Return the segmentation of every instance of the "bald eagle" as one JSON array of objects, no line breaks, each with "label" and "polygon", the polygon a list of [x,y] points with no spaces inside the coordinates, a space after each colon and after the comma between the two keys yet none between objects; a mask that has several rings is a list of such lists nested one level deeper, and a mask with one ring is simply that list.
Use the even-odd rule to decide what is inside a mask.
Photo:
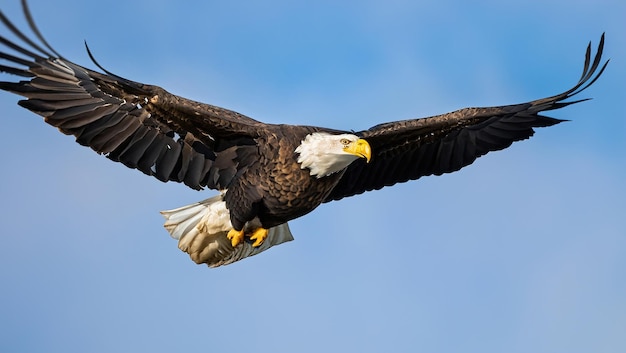
[{"label": "bald eagle", "polygon": [[1,89],[26,97],[18,104],[43,117],[46,122],[66,134],[75,136],[77,142],[113,160],[165,182],[175,180],[197,190],[207,188],[219,191],[218,195],[184,207],[162,212],[166,220],[165,228],[194,262],[215,267],[231,263],[259,253],[273,246],[293,239],[287,222],[310,212],[321,204],[427,176],[455,172],[486,153],[506,148],[516,141],[529,138],[537,127],[547,127],[564,121],[540,114],[585,100],[566,101],[593,84],[602,73],[609,61],[600,66],[604,40],[602,35],[595,57],[591,59],[591,43],[587,48],[583,73],[578,83],[563,93],[525,103],[495,107],[467,108],[432,117],[384,123],[359,132],[340,131],[322,127],[263,123],[233,111],[174,95],[159,87],[132,81],[109,72],[98,63],[87,48],[88,54],[101,73],[76,64],[60,55],[48,44],[35,25],[26,3],[22,0],[23,11],[36,40],[25,35],[0,11],[1,21],[17,42],[1,36],[0,71],[25,78],[18,82],[0,82]]}]

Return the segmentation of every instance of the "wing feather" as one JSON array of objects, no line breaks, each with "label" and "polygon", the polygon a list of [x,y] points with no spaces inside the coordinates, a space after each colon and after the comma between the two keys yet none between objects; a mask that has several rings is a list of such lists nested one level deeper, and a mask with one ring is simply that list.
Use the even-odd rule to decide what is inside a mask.
[{"label": "wing feather", "polygon": [[[218,107],[189,100],[169,93],[161,88],[128,80],[109,72],[96,62],[88,48],[88,53],[94,62],[105,73],[100,73],[78,65],[62,57],[48,44],[37,28],[25,1],[22,1],[23,11],[29,25],[35,36],[34,40],[27,36],[0,11],[0,22],[18,39],[19,43],[0,36],[0,58],[9,63],[0,65],[0,71],[27,79],[17,82],[0,82],[0,88],[26,97],[20,105],[44,117],[46,122],[58,128],[61,132],[75,136],[78,143],[89,147],[113,160],[152,176],[160,180],[181,182],[195,189],[206,187],[222,190],[245,164],[240,162],[240,156],[250,156],[249,146],[255,144],[255,139],[265,125],[238,113]],[[245,146],[240,150],[237,144],[243,141]],[[222,145],[231,148],[223,154]]]},{"label": "wing feather", "polygon": [[591,55],[591,42],[587,47],[583,72],[578,83],[568,90],[560,94],[526,103],[506,106],[482,108],[467,108],[446,114],[427,118],[399,121],[381,124],[356,134],[369,141],[373,152],[371,163],[367,164],[359,160],[349,166],[338,184],[325,201],[331,201],[430,175],[439,175],[456,171],[472,163],[479,157],[489,152],[508,148],[513,142],[526,139],[534,134],[534,128],[554,125],[564,121],[540,115],[541,112],[557,109],[586,100],[566,101],[587,88],[597,80],[608,64],[608,60],[600,67],[604,41],[604,33],[592,62]]},{"label": "wing feather", "polygon": [[151,147],[158,134],[158,131],[142,125],[138,127],[134,134],[130,138],[126,139],[124,146],[121,146],[115,150],[115,153],[111,153],[108,157],[113,160],[118,160],[128,167],[131,168],[142,169],[137,166],[142,157],[146,155],[146,151]]}]

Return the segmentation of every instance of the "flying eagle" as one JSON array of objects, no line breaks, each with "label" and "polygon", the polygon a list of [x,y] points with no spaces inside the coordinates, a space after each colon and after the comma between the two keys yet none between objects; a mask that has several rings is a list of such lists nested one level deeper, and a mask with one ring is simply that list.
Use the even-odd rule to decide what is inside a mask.
[{"label": "flying eagle", "polygon": [[96,62],[87,48],[90,57],[101,73],[76,64],[60,55],[48,44],[35,25],[25,0],[21,0],[23,11],[36,40],[25,35],[0,11],[2,24],[15,36],[16,42],[1,36],[0,71],[26,78],[18,82],[0,82],[1,89],[26,97],[18,104],[43,117],[46,122],[66,134],[75,136],[77,142],[111,159],[163,181],[181,182],[196,190],[207,188],[219,191],[217,196],[180,208],[161,212],[166,219],[165,228],[194,262],[215,267],[231,263],[259,253],[273,246],[293,239],[287,222],[310,212],[321,204],[427,176],[455,172],[486,153],[507,148],[515,141],[527,139],[534,134],[533,128],[550,126],[564,121],[544,116],[542,112],[561,108],[584,100],[566,101],[593,84],[602,73],[609,61],[600,66],[604,40],[602,35],[595,57],[591,59],[591,43],[587,48],[583,73],[577,84],[563,93],[525,103],[495,107],[467,108],[432,117],[384,123],[359,132],[341,131],[322,127],[263,123],[233,111],[173,95],[160,87],[132,81],[109,72]]}]

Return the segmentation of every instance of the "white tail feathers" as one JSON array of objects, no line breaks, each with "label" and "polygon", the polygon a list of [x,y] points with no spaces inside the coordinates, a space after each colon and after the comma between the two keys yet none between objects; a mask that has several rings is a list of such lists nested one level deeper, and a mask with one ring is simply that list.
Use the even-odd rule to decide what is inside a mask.
[{"label": "white tail feathers", "polygon": [[195,203],[175,209],[160,212],[166,219],[164,226],[174,239],[181,240],[183,236],[201,232],[211,233],[226,232],[232,228],[229,212],[222,199],[222,194],[217,196]]},{"label": "white tail feathers", "polygon": [[[232,227],[229,213],[221,194],[211,198],[176,209],[160,212],[166,219],[164,226],[173,238],[179,241],[178,248],[189,254],[192,260],[198,264],[205,263],[211,267],[216,267],[229,264],[247,257],[255,255],[274,246],[294,239],[286,222],[285,223],[269,229],[268,238],[258,247],[254,247],[247,240],[233,248],[226,235]],[[255,228],[261,225],[257,222],[250,222],[253,224],[246,224],[246,228]]]}]

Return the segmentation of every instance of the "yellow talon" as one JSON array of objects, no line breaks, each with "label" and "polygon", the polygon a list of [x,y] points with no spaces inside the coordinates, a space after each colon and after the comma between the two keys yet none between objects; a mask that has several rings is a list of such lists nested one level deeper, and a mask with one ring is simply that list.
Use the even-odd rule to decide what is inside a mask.
[{"label": "yellow talon", "polygon": [[264,228],[260,227],[255,230],[250,237],[251,240],[254,240],[254,243],[251,245],[254,247],[259,247],[264,241],[268,236],[268,230]]},{"label": "yellow talon", "polygon": [[239,244],[243,242],[244,236],[244,230],[238,231],[234,229],[232,229],[228,232],[227,237],[230,241],[231,239],[231,244],[233,248],[237,246]]}]

